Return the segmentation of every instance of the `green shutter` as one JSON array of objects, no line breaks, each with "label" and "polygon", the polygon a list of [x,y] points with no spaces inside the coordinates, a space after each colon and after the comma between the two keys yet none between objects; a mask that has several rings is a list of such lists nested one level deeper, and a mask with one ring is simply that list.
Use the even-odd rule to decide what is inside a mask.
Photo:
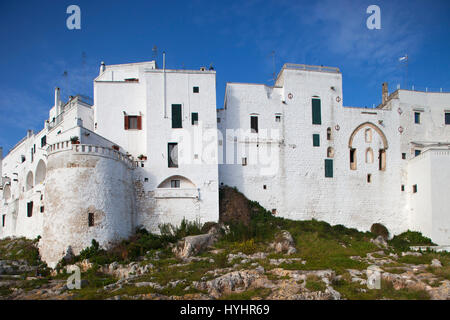
[{"label": "green shutter", "polygon": [[321,124],[321,100],[317,98],[313,98],[312,101],[312,124]]},{"label": "green shutter", "polygon": [[172,128],[182,128],[182,108],[180,104],[173,104],[172,107]]},{"label": "green shutter", "polygon": [[192,121],[192,125],[196,125],[198,122],[198,114],[197,112],[193,112],[191,116]]},{"label": "green shutter", "polygon": [[319,147],[320,145],[320,135],[318,134],[313,134],[313,146],[315,147]]},{"label": "green shutter", "polygon": [[331,159],[325,159],[325,177],[333,177],[333,160]]}]

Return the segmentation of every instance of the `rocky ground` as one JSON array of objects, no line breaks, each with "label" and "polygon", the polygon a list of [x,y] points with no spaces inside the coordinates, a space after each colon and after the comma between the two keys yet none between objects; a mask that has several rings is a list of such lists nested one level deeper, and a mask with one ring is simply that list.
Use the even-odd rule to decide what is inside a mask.
[{"label": "rocky ground", "polygon": [[[0,299],[16,300],[21,299],[108,299],[112,300],[141,299],[206,300],[211,299],[332,300],[351,299],[423,299],[450,300],[450,254],[429,251],[417,252],[409,250],[410,245],[429,245],[431,241],[414,232],[409,232],[387,240],[387,235],[376,231],[363,233],[356,230],[317,221],[294,221],[276,218],[255,203],[250,203],[246,208],[244,199],[240,198],[239,221],[246,221],[245,225],[234,225],[229,221],[201,226],[185,225],[171,233],[166,231],[159,237],[144,232],[106,252],[94,245],[76,256],[68,255],[55,270],[48,269],[40,260],[37,248],[38,240],[12,239],[0,240]],[[68,281],[77,266],[80,271],[80,282]],[[235,208],[230,198],[221,204],[234,212]],[[81,289],[71,289],[73,284],[79,284]],[[233,213],[227,213],[226,218],[233,220]]]}]

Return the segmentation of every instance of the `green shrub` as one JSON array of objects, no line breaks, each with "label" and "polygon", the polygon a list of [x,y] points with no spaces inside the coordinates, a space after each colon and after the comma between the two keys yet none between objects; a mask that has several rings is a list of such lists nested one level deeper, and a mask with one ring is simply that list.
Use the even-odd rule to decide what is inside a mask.
[{"label": "green shrub", "polygon": [[392,240],[389,241],[389,244],[398,250],[404,251],[409,250],[409,246],[422,246],[420,245],[428,246],[432,246],[437,245],[432,242],[430,238],[425,237],[419,232],[411,231],[409,230],[401,234],[394,236]]}]

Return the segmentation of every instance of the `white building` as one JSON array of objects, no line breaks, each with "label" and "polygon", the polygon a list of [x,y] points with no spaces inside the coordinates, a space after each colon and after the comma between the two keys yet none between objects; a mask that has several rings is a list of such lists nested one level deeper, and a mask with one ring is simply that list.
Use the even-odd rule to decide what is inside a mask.
[{"label": "white building", "polygon": [[224,108],[218,111],[218,125],[223,135],[219,138],[219,146],[223,144],[223,150],[219,155],[219,179],[221,185],[235,186],[249,198],[257,201],[278,216],[294,219],[316,219],[368,231],[373,223],[383,223],[394,235],[408,229],[420,231],[439,244],[450,245],[450,213],[446,195],[450,194],[450,93],[430,93],[402,90],[398,90],[388,95],[387,84],[383,84],[382,103],[375,109],[343,107],[342,76],[338,68],[285,64],[279,74],[274,87],[261,84],[227,83]]},{"label": "white building", "polygon": [[0,213],[1,219],[0,238],[10,236],[41,237],[40,250],[42,258],[52,267],[64,256],[70,246],[75,255],[96,239],[104,248],[129,236],[140,226],[157,233],[160,223],[178,224],[183,220],[218,221],[218,184],[235,186],[249,198],[257,201],[277,215],[294,219],[318,219],[367,231],[374,222],[384,223],[394,235],[409,229],[421,231],[439,244],[450,244],[450,221],[446,197],[450,192],[450,94],[397,90],[388,96],[387,85],[383,85],[382,103],[375,109],[343,107],[342,76],[337,68],[285,64],[274,85],[227,83],[224,109],[216,110],[215,72],[210,70],[175,70],[157,69],[155,61],[148,62],[106,66],[102,63],[99,76],[94,80],[94,103],[80,96],[72,97],[66,104],[61,102],[59,89],[55,89],[55,101],[43,130],[36,134],[31,131],[3,158],[0,149]]},{"label": "white building", "polygon": [[[89,245],[94,238],[106,247],[131,235],[138,226],[156,232],[160,223],[179,224],[183,218],[202,222],[218,220],[218,183],[215,72],[203,69],[199,71],[157,69],[153,62],[106,66],[102,64],[99,75],[94,81],[94,105],[90,105],[77,96],[62,104],[59,97],[59,89],[55,89],[55,104],[51,110],[44,129],[37,134],[31,132],[2,159],[1,168],[2,184],[0,214],[2,218],[0,237],[14,236],[41,237],[40,250],[43,259],[53,266],[64,256],[70,246],[75,254]],[[208,139],[196,144],[194,139]]]}]

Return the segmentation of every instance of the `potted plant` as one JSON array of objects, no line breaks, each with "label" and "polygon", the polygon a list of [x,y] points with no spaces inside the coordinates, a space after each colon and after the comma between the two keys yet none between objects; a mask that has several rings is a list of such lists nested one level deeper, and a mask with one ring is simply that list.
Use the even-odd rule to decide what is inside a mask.
[{"label": "potted plant", "polygon": [[138,156],[138,159],[142,161],[145,160],[147,160],[147,156],[145,156],[142,154]]},{"label": "potted plant", "polygon": [[80,144],[80,142],[78,136],[74,136],[70,138],[71,143],[74,144]]},{"label": "potted plant", "polygon": [[113,145],[112,148],[113,149],[117,151],[119,151],[120,147],[116,145]]}]

